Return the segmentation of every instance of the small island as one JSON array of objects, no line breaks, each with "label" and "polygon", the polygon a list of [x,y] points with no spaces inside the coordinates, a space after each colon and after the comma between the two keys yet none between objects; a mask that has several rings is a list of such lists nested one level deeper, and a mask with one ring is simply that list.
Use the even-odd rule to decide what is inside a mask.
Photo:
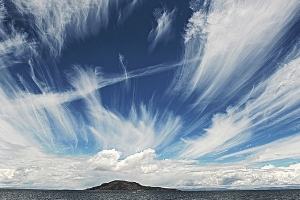
[{"label": "small island", "polygon": [[157,187],[145,186],[138,184],[140,183],[126,181],[120,180],[115,180],[108,183],[104,183],[99,186],[96,186],[85,190],[157,190],[161,191],[166,190],[170,190],[179,191],[178,189],[170,188]]}]

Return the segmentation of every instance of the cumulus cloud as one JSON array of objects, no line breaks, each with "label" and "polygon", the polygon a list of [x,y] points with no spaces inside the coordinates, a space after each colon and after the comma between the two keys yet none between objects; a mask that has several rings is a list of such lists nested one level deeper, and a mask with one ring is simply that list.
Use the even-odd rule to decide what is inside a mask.
[{"label": "cumulus cloud", "polygon": [[[59,57],[68,39],[80,39],[97,34],[100,29],[108,26],[110,13],[116,8],[125,19],[135,7],[139,7],[144,1],[135,0],[123,2],[121,7],[118,1],[101,1],[91,0],[83,2],[66,0],[58,1],[16,0],[10,3],[16,8],[15,13],[9,13],[4,3],[0,0],[0,103],[0,185],[5,187],[56,188],[81,189],[115,179],[123,179],[141,182],[143,184],[177,187],[185,189],[207,187],[251,188],[269,185],[292,185],[299,184],[299,164],[283,167],[268,165],[258,169],[243,163],[197,165],[203,156],[219,156],[219,162],[239,156],[249,156],[247,162],[252,164],[283,159],[299,159],[299,116],[300,73],[299,75],[300,58],[296,56],[298,47],[284,60],[285,64],[272,66],[274,73],[267,76],[254,85],[250,91],[225,109],[214,110],[207,114],[197,113],[202,119],[195,118],[189,128],[195,130],[204,129],[191,137],[184,128],[184,118],[167,109],[155,108],[150,101],[145,103],[135,102],[130,105],[128,113],[120,113],[105,106],[102,102],[102,88],[132,79],[179,68],[170,89],[173,93],[180,92],[186,99],[195,91],[196,101],[194,105],[202,110],[213,101],[219,101],[223,105],[236,95],[241,89],[254,84],[253,77],[267,61],[274,46],[290,26],[290,20],[299,6],[298,1],[292,0],[282,6],[282,1],[268,1],[258,2],[221,0],[199,6],[196,0],[190,5],[194,12],[187,26],[185,36],[185,56],[182,62],[172,65],[161,64],[129,71],[125,67],[124,56],[120,55],[119,59],[122,69],[122,74],[105,74],[97,67],[75,65],[66,74],[66,83],[69,87],[62,90],[54,86],[54,78],[40,56],[39,51],[47,49],[49,56]],[[155,14],[157,26],[149,33],[150,49],[154,49],[160,42],[169,42],[177,9],[172,11],[156,9]],[[26,67],[30,66],[28,76],[14,73],[8,69],[16,63],[26,63]],[[14,23],[6,17],[15,14],[23,15],[26,29],[21,28],[22,23]],[[161,160],[157,152],[173,152],[174,159]],[[273,141],[267,144],[260,138],[267,138]],[[90,156],[82,155],[87,152],[97,154]],[[253,148],[252,142],[257,142]],[[176,142],[183,136],[182,141]],[[206,119],[210,123],[203,123]],[[66,156],[70,154],[78,156]]]},{"label": "cumulus cloud", "polygon": [[34,147],[24,147],[15,145],[13,146],[6,146],[6,148],[0,148],[1,158],[6,161],[0,163],[0,181],[1,187],[26,188],[74,188],[79,187],[78,180],[83,176],[85,172],[76,167],[80,164],[80,159],[73,158],[69,157],[61,157],[54,155],[50,155],[41,149]]},{"label": "cumulus cloud", "polygon": [[[125,177],[131,180],[139,180],[146,184],[153,184],[176,187],[184,189],[207,188],[216,188],[220,187],[245,189],[256,188],[267,186],[277,186],[296,185],[300,183],[296,178],[290,179],[289,176],[299,177],[299,164],[291,165],[287,167],[276,167],[272,165],[267,165],[260,168],[256,168],[243,164],[228,164],[224,165],[216,164],[200,165],[195,165],[196,161],[192,160],[157,160],[155,152],[153,149],[148,149],[121,159],[120,158],[121,153],[114,150],[105,150],[90,158],[88,162],[94,170],[106,172],[108,171],[119,172],[119,176]],[[107,164],[111,165],[107,168]]]},{"label": "cumulus cloud", "polygon": [[158,43],[164,42],[165,43],[170,42],[168,41],[172,39],[172,24],[175,19],[176,15],[176,9],[170,12],[166,10],[160,9],[155,9],[154,14],[155,19],[156,17],[156,21],[157,25],[156,28],[152,29],[149,34],[148,39],[150,41],[150,45],[149,48],[151,51],[156,47]]},{"label": "cumulus cloud", "polygon": [[91,168],[92,166],[95,170],[106,171],[114,171],[116,170],[116,166],[118,163],[119,157],[120,159],[121,152],[117,151],[114,149],[110,150],[104,150],[98,153],[87,161],[89,162],[87,163],[91,163]]},{"label": "cumulus cloud", "polygon": [[243,164],[222,164],[195,165],[195,160],[158,160],[154,149],[146,149],[140,152],[121,158],[122,153],[113,149],[100,151],[99,153],[93,156],[76,157],[68,156],[59,156],[47,153],[39,148],[31,147],[18,147],[14,146],[14,150],[10,149],[7,145],[5,149],[1,148],[1,157],[7,159],[0,163],[0,183],[1,187],[17,188],[33,188],[72,189],[83,189],[116,179],[120,179],[139,182],[145,185],[152,185],[168,187],[175,187],[183,189],[220,188],[218,187],[233,189],[250,189],[269,186],[274,186],[274,187],[299,185],[300,169],[299,164],[295,164],[285,167],[276,167],[271,165],[267,165],[260,168],[256,168]]},{"label": "cumulus cloud", "polygon": [[100,152],[88,160],[88,163],[90,163],[92,168],[96,170],[105,171],[121,171],[119,172],[128,171],[134,171],[136,170],[142,172],[140,173],[144,173],[155,172],[152,170],[157,168],[157,166],[154,160],[157,155],[156,155],[154,150],[152,149],[147,149],[141,152],[139,152],[129,156],[122,160],[119,160],[121,156],[121,152],[114,149],[110,150],[104,150]]}]

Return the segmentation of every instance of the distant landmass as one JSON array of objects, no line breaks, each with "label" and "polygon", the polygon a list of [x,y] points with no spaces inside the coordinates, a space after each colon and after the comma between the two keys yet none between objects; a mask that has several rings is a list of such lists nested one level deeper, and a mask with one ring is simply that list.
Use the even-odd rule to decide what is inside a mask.
[{"label": "distant landmass", "polygon": [[138,183],[134,182],[125,181],[121,180],[115,180],[108,183],[104,183],[99,186],[96,186],[91,188],[85,189],[88,190],[179,190],[177,189],[172,188],[154,187],[148,186],[144,186]]}]

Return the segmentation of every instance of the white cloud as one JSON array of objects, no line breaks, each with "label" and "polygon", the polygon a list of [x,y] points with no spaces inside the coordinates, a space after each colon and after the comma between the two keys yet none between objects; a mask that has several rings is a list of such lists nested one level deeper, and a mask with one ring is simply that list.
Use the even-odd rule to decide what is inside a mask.
[{"label": "white cloud", "polygon": [[92,165],[94,169],[107,172],[107,169],[103,170],[104,162],[97,162],[104,159],[98,157],[105,152],[105,157],[113,158],[113,164],[109,169],[114,172],[116,176],[136,181],[140,181],[144,184],[152,184],[164,186],[177,187],[183,189],[220,188],[220,187],[240,189],[250,189],[268,186],[272,186],[277,187],[289,185],[298,185],[300,181],[296,178],[300,176],[300,171],[299,164],[291,165],[287,167],[277,167],[270,165],[263,166],[262,168],[255,168],[241,163],[229,164],[221,164],[195,165],[193,160],[157,160],[155,152],[149,148],[139,153],[131,155],[123,159],[120,159],[120,152],[117,153],[113,150],[99,152],[99,154],[89,160],[89,164],[93,163],[97,165]]},{"label": "white cloud", "polygon": [[76,169],[76,166],[80,163],[80,159],[73,158],[46,154],[43,150],[35,147],[23,147],[15,145],[16,146],[6,146],[6,148],[1,148],[0,153],[2,160],[0,164],[0,183],[1,187],[42,188],[74,188],[78,187],[78,183],[74,182],[79,177],[86,172],[81,172],[80,169]]},{"label": "white cloud", "polygon": [[[299,117],[300,111],[299,107],[300,81],[300,73],[299,69],[300,63],[300,56],[281,66],[275,73],[255,87],[247,94],[234,106],[228,107],[225,114],[219,113],[214,115],[211,121],[211,126],[205,130],[205,134],[193,139],[185,139],[186,145],[181,154],[182,157],[197,158],[210,153],[216,153],[228,150],[231,148],[236,147],[246,142],[258,140],[262,137],[266,137],[265,133],[275,126],[279,127],[273,130],[281,137],[287,137],[283,134],[295,134],[299,129],[296,122]],[[295,148],[298,144],[298,136],[296,135],[283,139],[258,147],[232,154],[232,155],[244,155],[255,152],[259,157],[255,162],[299,157],[299,151]],[[221,158],[225,158],[232,157],[226,155]],[[278,139],[275,135],[274,139],[270,138],[270,140]],[[290,126],[285,127],[286,123]],[[268,151],[262,151],[268,149]]]},{"label": "white cloud", "polygon": [[156,9],[154,12],[154,16],[156,19],[157,24],[156,28],[151,30],[149,34],[148,39],[151,43],[149,48],[150,48],[151,51],[156,47],[158,43],[164,42],[165,43],[170,42],[168,41],[172,39],[172,24],[175,19],[176,9],[175,9],[171,12],[170,12],[166,10]]},{"label": "white cloud", "polygon": [[115,148],[126,153],[126,155],[148,148],[163,148],[173,141],[174,137],[178,134],[181,127],[181,122],[179,117],[173,116],[173,114],[167,112],[162,115],[155,113],[151,113],[151,107],[150,109],[143,105],[141,105],[138,112],[133,106],[128,120],[105,109],[98,103],[100,101],[93,101],[94,96],[85,100],[86,102],[91,124],[90,129],[94,136],[94,137],[101,148]]},{"label": "white cloud", "polygon": [[100,152],[88,160],[88,163],[92,165],[90,166],[96,170],[105,171],[133,171],[137,170],[146,173],[152,172],[156,167],[154,159],[156,156],[155,151],[152,149],[147,149],[141,152],[139,152],[129,156],[122,160],[119,160],[121,155],[121,152],[117,151],[114,149],[110,150],[104,150]]},{"label": "white cloud", "polygon": [[[78,0],[16,0],[11,3],[16,7],[15,10],[29,23],[28,27],[32,28],[29,33],[35,32],[35,35],[29,35],[33,38],[28,38],[27,44],[32,42],[36,45],[33,49],[38,46],[47,49],[53,56],[59,56],[67,40],[79,40],[89,36],[97,35],[101,29],[107,27],[109,23],[109,18],[113,12],[118,12],[122,18],[118,19],[124,21],[131,13],[135,8],[142,4],[143,0],[126,0],[121,3],[117,0],[88,0],[84,1]],[[0,19],[4,19],[7,15],[6,11],[5,4],[1,4]],[[14,26],[13,21],[10,25]],[[40,56],[35,52],[37,57]],[[31,18],[28,21],[27,18]]]},{"label": "white cloud", "polygon": [[[105,0],[101,1],[92,0],[86,1],[81,1],[76,0],[74,1],[66,0],[56,1],[57,0],[46,1],[31,0],[21,1],[17,0],[13,2],[19,12],[24,16],[30,15],[32,21],[30,22],[32,27],[38,36],[37,40],[48,48],[53,55],[59,55],[64,45],[66,37],[72,37],[76,39],[84,38],[85,36],[98,33],[101,27],[107,26],[110,12],[110,5],[114,4],[117,2]],[[71,35],[67,35],[67,30],[73,34]]]},{"label": "white cloud", "polygon": [[[38,80],[33,73],[31,75],[33,80],[42,93],[40,94],[34,94],[30,92],[31,89],[25,81],[20,76],[20,80],[26,90],[24,92],[15,82],[10,73],[1,73],[4,77],[0,83],[0,97],[2,104],[0,111],[0,120],[1,124],[0,137],[3,141],[24,146],[32,145],[37,147],[44,148],[51,152],[57,152],[61,153],[82,151],[84,148],[83,143],[89,147],[89,151],[94,151],[109,148],[115,148],[122,151],[127,155],[149,148],[162,149],[172,142],[174,138],[178,135],[182,125],[181,118],[166,110],[161,113],[149,106],[142,104],[138,106],[133,105],[131,110],[127,117],[103,107],[101,100],[101,96],[98,90],[108,85],[115,84],[128,78],[123,75],[118,75],[104,76],[99,69],[83,68],[77,66],[72,73],[69,74],[69,81],[73,87],[68,91],[61,92],[49,90],[46,84]],[[70,106],[70,102],[79,99],[83,101],[85,109],[79,113]],[[143,76],[144,71],[133,74],[129,74],[129,78],[139,76]],[[81,143],[80,147],[77,146]]]},{"label": "white cloud", "polygon": [[185,63],[178,71],[172,84],[169,91],[172,93],[178,93],[184,97],[189,97],[195,90],[198,98],[195,104],[200,109],[204,108],[213,101],[217,100],[223,103],[227,102],[245,86],[253,81],[253,75],[260,70],[269,58],[269,53],[274,49],[274,45],[283,35],[288,30],[289,22],[298,10],[299,6],[299,1],[293,0],[288,2],[283,2],[279,0],[255,1],[222,0],[212,2],[208,10],[199,10],[195,11],[187,26],[186,37],[186,43],[184,59]]},{"label": "white cloud", "polygon": [[127,4],[119,14],[118,22],[122,24],[131,14],[136,8],[142,6],[146,0],[131,0],[130,3]]},{"label": "white cloud", "polygon": [[189,140],[185,140],[187,146],[182,150],[181,157],[198,158],[206,154],[212,153],[216,153],[224,151],[236,146],[248,140],[250,135],[244,131],[249,128],[250,124],[250,120],[248,118],[232,114],[235,112],[228,109],[226,114],[216,114],[212,119],[212,123],[211,127],[205,130],[205,134],[197,138]]},{"label": "white cloud", "polygon": [[[81,189],[117,178],[137,181],[141,183],[185,188],[222,186],[233,188],[299,184],[299,164],[286,167],[265,166],[261,169],[248,166],[243,163],[228,165],[196,165],[196,160],[159,160],[154,150],[164,150],[181,134],[182,118],[166,110],[158,111],[149,105],[142,104],[132,105],[127,117],[103,106],[99,89],[132,78],[153,74],[178,67],[181,63],[169,66],[159,65],[128,72],[120,59],[125,74],[103,74],[99,68],[75,66],[72,72],[68,74],[70,89],[63,91],[54,90],[45,80],[40,80],[35,75],[40,67],[30,56],[37,55],[37,46],[41,44],[47,46],[54,55],[59,55],[67,39],[66,30],[76,33],[72,37],[79,38],[94,34],[107,25],[110,7],[115,1],[100,1],[92,0],[83,2],[66,0],[58,1],[17,0],[13,2],[24,16],[29,14],[33,16],[32,26],[38,34],[37,38],[31,38],[25,33],[12,27],[3,25],[7,13],[0,0],[0,57],[1,70],[0,79],[0,186],[7,187],[70,188]],[[211,11],[206,19],[204,11],[195,11],[186,29],[186,53],[184,61],[185,65],[175,79],[175,92],[183,88],[187,90],[185,97],[195,90],[199,90],[199,101],[205,99],[204,104],[224,92],[232,94],[226,86],[231,84],[231,90],[236,90],[248,81],[265,60],[269,51],[269,44],[275,42],[280,38],[282,29],[293,14],[298,2],[293,0],[282,6],[280,1],[265,1],[259,4],[255,2],[250,5],[247,1],[224,1],[221,7],[218,0],[212,4]],[[257,140],[264,134],[264,130],[276,125],[293,124],[287,130],[299,133],[296,122],[299,118],[300,73],[299,75],[300,58],[283,66],[263,82],[255,87],[235,105],[227,109],[226,113],[216,113],[205,130],[205,134],[194,139],[188,138],[181,152],[181,158],[198,158],[204,155],[220,153],[238,146],[250,140]],[[230,157],[250,154],[249,162],[263,162],[289,158],[300,158],[298,148],[300,144],[299,135],[293,135],[273,142],[221,157],[225,159]],[[172,26],[176,10],[163,12],[157,18],[157,26],[150,34],[152,38],[152,48],[171,34]],[[31,66],[31,85],[19,75],[16,81],[12,73],[6,68],[17,62],[22,62],[22,58],[28,60]],[[56,155],[48,153],[82,152],[88,146],[88,152],[101,151],[93,156],[73,156]],[[78,100],[86,106],[79,112],[69,103]],[[130,11],[141,3],[134,0],[127,7]],[[33,83],[41,94],[34,94],[32,85]],[[277,136],[284,136],[286,130],[278,130]],[[191,79],[187,89],[184,82]],[[192,63],[190,59],[203,59]],[[96,26],[89,26],[93,22],[98,22]],[[238,75],[233,80],[233,74]]]},{"label": "white cloud", "polygon": [[120,159],[121,152],[117,151],[114,149],[110,150],[103,150],[88,160],[88,163],[92,165],[90,166],[96,170],[105,171],[115,171],[118,163],[119,157]]},{"label": "white cloud", "polygon": [[291,185],[299,185],[300,169],[300,163],[284,167],[278,167],[267,165],[261,168],[256,168],[241,163],[231,164],[223,164],[195,165],[195,160],[158,160],[154,150],[148,149],[121,159],[121,152],[113,150],[104,150],[93,156],[85,157],[60,156],[48,154],[39,148],[31,147],[20,147],[14,146],[13,149],[0,149],[0,154],[1,158],[5,158],[5,162],[0,162],[0,187],[25,188],[82,189],[98,185],[102,183],[117,179],[136,181],[142,184],[169,187],[175,187],[183,189],[222,188],[248,189],[269,186],[273,186],[277,187]]},{"label": "white cloud", "polygon": [[7,68],[17,63],[20,63],[27,59],[29,59],[31,54],[35,53],[34,48],[35,50],[35,45],[32,41],[28,41],[28,35],[25,33],[16,29],[13,25],[5,25],[7,13],[6,14],[6,9],[3,5],[0,8],[0,29],[1,27],[0,35],[1,39],[0,44],[0,69]]},{"label": "white cloud", "polygon": [[300,153],[298,148],[300,144],[300,136],[299,134],[288,137],[279,139],[269,143],[241,151],[224,156],[219,159],[224,159],[232,157],[246,156],[250,157],[245,161],[250,162],[262,162],[278,160],[285,159],[299,159],[300,157]]},{"label": "white cloud", "polygon": [[[292,123],[299,119],[299,113],[300,111],[298,107],[299,103],[300,84],[299,81],[300,74],[298,69],[300,65],[300,56],[287,64],[281,67],[276,73],[263,83],[256,88],[253,93],[248,95],[251,100],[251,96],[255,96],[259,91],[263,91],[257,98],[249,102],[246,107],[245,112],[249,113],[255,122],[256,120],[255,126],[259,128],[269,128],[276,125],[285,124],[289,123],[291,126],[284,129],[277,131],[283,131],[296,132],[300,129],[297,127],[297,123]],[[287,145],[289,142],[285,143],[284,141],[288,139],[286,138],[273,143],[269,143],[270,147],[277,143],[282,145],[282,147],[286,146],[285,150],[281,152],[284,153],[277,159],[283,158],[287,158],[295,156],[297,148]],[[291,144],[296,144],[298,136],[295,135],[287,138],[291,139]],[[240,103],[245,103],[246,98]]]},{"label": "white cloud", "polygon": [[202,39],[200,38],[205,39],[206,33],[206,25],[207,27],[206,17],[207,17],[205,12],[201,10],[197,11],[195,11],[189,20],[189,22],[187,25],[185,38],[185,42],[186,44],[191,40],[197,40],[197,38]]}]

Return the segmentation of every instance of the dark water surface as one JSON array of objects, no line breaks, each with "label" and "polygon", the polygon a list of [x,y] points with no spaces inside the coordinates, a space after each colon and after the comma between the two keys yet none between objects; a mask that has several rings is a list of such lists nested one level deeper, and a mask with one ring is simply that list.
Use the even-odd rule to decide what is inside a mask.
[{"label": "dark water surface", "polygon": [[300,199],[300,190],[285,190],[245,191],[179,191],[84,191],[62,190],[61,191],[55,190],[24,190],[6,189],[2,189],[0,192],[0,199],[3,200],[22,199],[22,200],[45,199],[53,199],[68,200],[83,199],[87,200],[94,199],[103,199],[107,200],[116,199],[137,199],[141,200],[164,199],[220,199]]}]

